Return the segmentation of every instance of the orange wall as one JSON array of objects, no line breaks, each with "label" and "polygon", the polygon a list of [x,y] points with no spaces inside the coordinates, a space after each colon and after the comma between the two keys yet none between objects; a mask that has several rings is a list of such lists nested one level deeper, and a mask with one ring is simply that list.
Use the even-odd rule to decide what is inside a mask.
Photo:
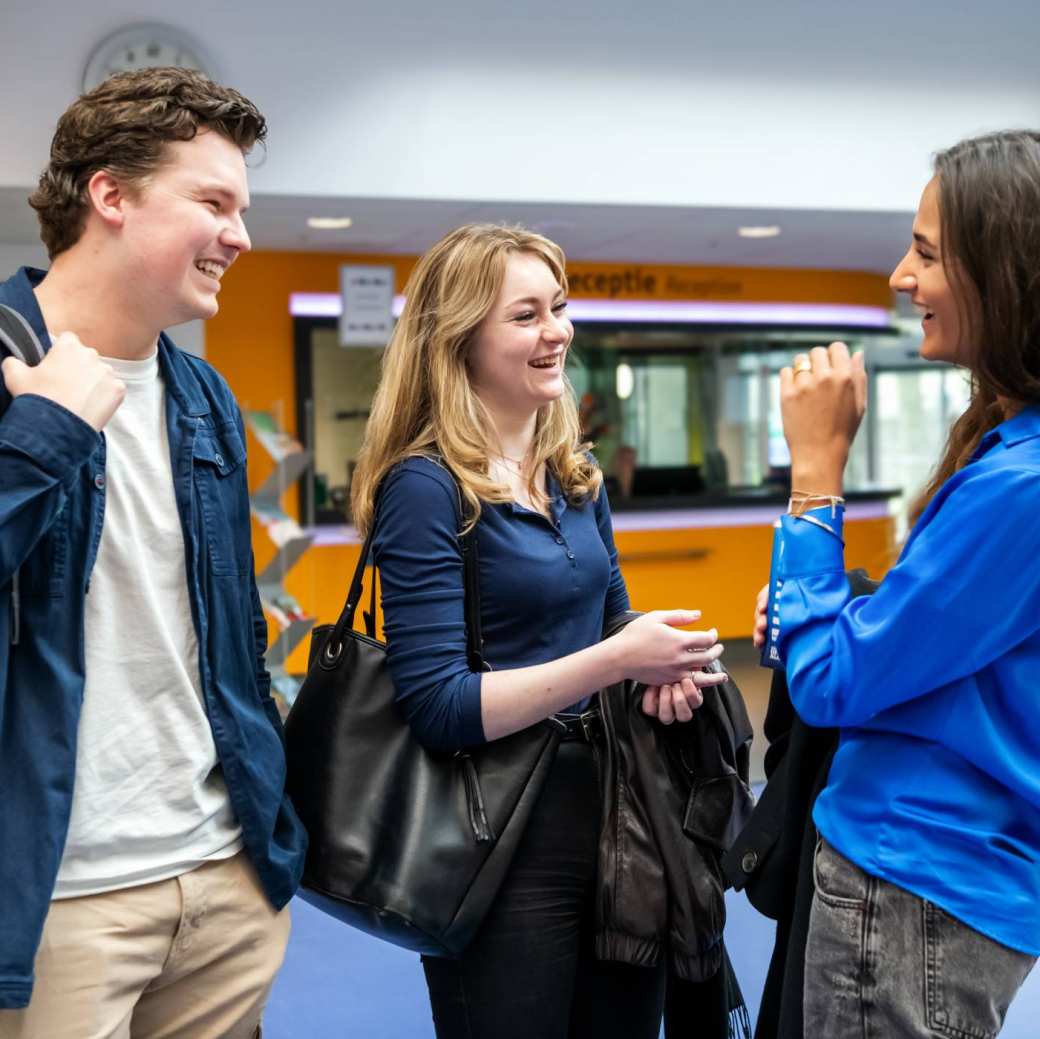
[{"label": "orange wall", "polygon": [[[755,596],[768,579],[772,526],[766,525],[616,532],[615,538],[633,609],[643,610],[680,608],[701,609],[703,628],[717,627],[721,640],[750,637]],[[316,546],[307,552],[286,579],[286,587],[316,618],[319,623],[332,623],[339,615],[359,553],[359,545]],[[848,520],[845,525],[846,563],[848,568],[862,567],[875,579],[882,577],[897,555],[892,518]],[[288,660],[290,672],[306,671],[308,637]],[[361,608],[355,616],[355,627],[362,629]],[[363,605],[367,608],[367,585]]]},{"label": "orange wall", "polygon": [[[402,291],[416,259],[411,257],[313,253],[261,252],[245,257],[228,272],[222,283],[219,314],[206,326],[206,356],[228,380],[243,409],[273,411],[287,430],[296,431],[292,320],[288,301],[292,292],[339,293],[339,267],[346,262],[392,264],[397,268],[397,291]],[[704,619],[730,638],[749,634],[752,598],[767,576],[770,529],[766,526],[619,534],[617,540],[634,606],[640,610],[688,604],[704,610]],[[671,298],[684,298],[684,288],[705,297],[767,302],[820,302],[888,306],[892,300],[885,277],[857,272],[673,267],[574,263],[568,268],[583,276],[584,296],[612,295],[616,298],[662,298],[663,286],[677,286]],[[336,619],[357,554],[357,546],[311,548],[287,577],[286,587],[321,623]],[[891,520],[848,523],[849,566],[862,565],[879,577],[893,554]],[[254,441],[249,444],[249,483],[253,488],[269,474],[272,464]],[[273,548],[260,527],[254,522],[254,545],[259,569],[273,556]],[[290,670],[306,669],[306,641],[289,660]],[[610,289],[610,275],[631,275],[623,292]],[[284,502],[288,513],[296,515],[296,495],[293,487]],[[654,292],[640,291],[648,275],[654,275]]]},{"label": "orange wall", "polygon": [[[260,252],[246,256],[232,267],[223,280],[218,314],[206,327],[206,356],[224,374],[243,407],[269,411],[280,401],[283,426],[293,432],[296,428],[292,330],[289,302],[291,292],[339,293],[339,267],[346,262],[392,264],[397,268],[397,291],[401,291],[415,263],[415,257],[316,253]],[[633,290],[613,294],[618,298],[702,298],[765,302],[812,302],[891,306],[891,296],[886,277],[862,272],[782,269],[695,268],[573,262],[568,269],[580,275],[590,275],[589,290],[579,295],[593,297],[612,295],[609,287],[597,291],[595,276],[639,272],[645,277],[633,279]],[[639,291],[651,275],[655,292]]]},{"label": "orange wall", "polygon": [[[295,434],[296,428],[292,317],[289,312],[289,299],[292,292],[339,292],[339,267],[346,262],[396,264],[399,292],[415,261],[407,257],[279,252],[260,252],[246,256],[229,270],[222,282],[219,313],[206,325],[206,357],[225,376],[243,409],[274,411],[284,428]],[[250,444],[250,486],[256,486],[271,469],[254,444]]]}]

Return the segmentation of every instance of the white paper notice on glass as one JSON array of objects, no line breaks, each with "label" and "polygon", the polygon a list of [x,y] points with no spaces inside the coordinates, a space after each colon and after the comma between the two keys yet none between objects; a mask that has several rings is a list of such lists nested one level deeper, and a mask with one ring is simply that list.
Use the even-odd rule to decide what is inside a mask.
[{"label": "white paper notice on glass", "polygon": [[394,266],[356,265],[342,265],[341,273],[342,310],[339,327],[340,346],[382,346],[387,343],[393,328],[392,308],[395,278]]}]

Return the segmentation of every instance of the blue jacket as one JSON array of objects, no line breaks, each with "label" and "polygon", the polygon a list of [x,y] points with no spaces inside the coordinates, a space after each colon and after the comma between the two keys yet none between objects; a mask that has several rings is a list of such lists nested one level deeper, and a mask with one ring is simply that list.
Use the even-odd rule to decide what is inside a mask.
[{"label": "blue jacket", "polygon": [[[32,394],[11,398],[0,382],[0,880],[0,1009],[24,1007],[31,996],[33,964],[62,854],[71,810],[78,726],[84,687],[84,602],[100,539],[105,505],[105,438],[63,407]],[[187,577],[199,647],[202,690],[226,784],[248,854],[272,904],[280,909],[296,890],[305,853],[306,836],[284,793],[285,768],[280,722],[263,662],[267,631],[254,581],[243,425],[235,400],[222,378],[205,362],[183,353],[162,335],[159,346],[176,501],[183,528]],[[24,268],[0,286],[0,301],[20,311],[47,348],[50,344],[32,288],[44,274]],[[12,581],[18,571],[17,612]]]}]

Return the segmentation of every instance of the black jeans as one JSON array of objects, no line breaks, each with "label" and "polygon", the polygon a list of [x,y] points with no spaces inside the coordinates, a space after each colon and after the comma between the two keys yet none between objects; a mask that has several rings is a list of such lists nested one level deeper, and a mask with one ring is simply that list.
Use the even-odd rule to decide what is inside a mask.
[{"label": "black jeans", "polygon": [[665,989],[665,967],[643,968],[596,960],[593,953],[594,901],[601,801],[594,753],[588,743],[562,742],[545,787],[501,889],[477,936],[460,959],[423,958],[438,1039],[658,1039]]}]

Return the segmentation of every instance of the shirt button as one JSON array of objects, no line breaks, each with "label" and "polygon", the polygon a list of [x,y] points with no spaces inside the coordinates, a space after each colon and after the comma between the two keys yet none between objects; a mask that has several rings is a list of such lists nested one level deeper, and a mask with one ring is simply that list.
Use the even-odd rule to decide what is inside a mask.
[{"label": "shirt button", "polygon": [[742,856],[740,865],[742,870],[745,874],[750,874],[754,872],[758,864],[758,854],[753,851],[748,851]]},{"label": "shirt button", "polygon": [[554,540],[558,544],[563,544],[564,540],[562,536],[556,536]]},{"label": "shirt button", "polygon": [[570,560],[574,560],[575,559],[575,555],[573,552],[569,551],[566,554],[568,559]]},{"label": "shirt button", "polygon": [[95,476],[94,480],[94,484],[96,488],[100,490],[104,488],[105,484],[105,476],[99,473]]},{"label": "shirt button", "polygon": [[218,467],[224,467],[224,459],[218,452],[214,457],[214,461]]}]

